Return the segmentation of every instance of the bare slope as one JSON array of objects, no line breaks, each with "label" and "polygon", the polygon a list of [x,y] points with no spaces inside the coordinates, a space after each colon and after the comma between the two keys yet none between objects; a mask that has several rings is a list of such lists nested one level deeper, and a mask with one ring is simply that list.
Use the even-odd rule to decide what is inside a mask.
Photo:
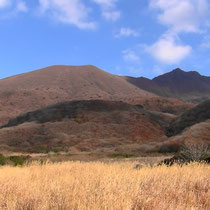
[{"label": "bare slope", "polygon": [[149,98],[155,95],[140,89],[129,83],[119,76],[113,75],[101,70],[96,67],[90,65],[88,66],[53,66],[27,73],[3,79],[0,80],[0,124],[5,123],[12,117],[18,116],[18,114],[60,102],[74,100],[84,100],[95,99],[114,100],[131,101],[135,99],[144,97]]}]

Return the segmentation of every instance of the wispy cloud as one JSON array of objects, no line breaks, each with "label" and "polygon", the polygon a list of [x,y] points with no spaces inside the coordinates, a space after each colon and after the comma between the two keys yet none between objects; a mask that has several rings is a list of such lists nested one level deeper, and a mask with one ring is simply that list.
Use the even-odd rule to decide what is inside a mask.
[{"label": "wispy cloud", "polygon": [[208,35],[204,37],[200,45],[201,48],[204,49],[210,49],[210,36]]},{"label": "wispy cloud", "polygon": [[122,51],[123,57],[125,61],[128,61],[135,62],[140,60],[140,58],[135,52],[135,51],[129,49],[127,50]]},{"label": "wispy cloud", "polygon": [[103,11],[103,13],[102,14],[104,18],[108,20],[115,21],[119,19],[121,15],[120,11]]},{"label": "wispy cloud", "polygon": [[5,8],[11,5],[11,0],[0,0],[0,9]]},{"label": "wispy cloud", "polygon": [[28,10],[27,6],[25,1],[21,0],[0,0],[0,8],[1,10],[6,9],[10,10],[6,12],[10,12],[8,13],[12,12],[27,12]]},{"label": "wispy cloud", "polygon": [[28,12],[28,8],[25,2],[21,0],[19,0],[18,2],[17,0],[16,9],[18,12]]},{"label": "wispy cloud", "polygon": [[118,0],[91,0],[100,6],[102,11],[102,15],[105,19],[109,20],[114,21],[118,20],[121,16],[121,12],[120,11],[116,9],[116,4]]},{"label": "wispy cloud", "polygon": [[0,0],[0,12],[1,10],[0,18],[1,20],[5,19],[9,19],[13,17],[15,17],[20,13],[24,13],[28,12],[28,8],[25,1],[23,0]]},{"label": "wispy cloud", "polygon": [[131,37],[129,36],[138,37],[139,36],[139,32],[136,31],[136,30],[129,28],[123,28],[125,27],[121,28],[117,34],[115,34],[116,39],[117,38],[122,37]]},{"label": "wispy cloud", "polygon": [[65,23],[74,25],[81,29],[93,29],[96,27],[96,23],[92,21],[89,21],[89,14],[91,10],[91,9],[86,6],[85,5],[82,1],[78,0],[39,0],[40,6],[40,10],[41,10],[43,14],[47,14],[51,17],[53,18],[57,21]]}]

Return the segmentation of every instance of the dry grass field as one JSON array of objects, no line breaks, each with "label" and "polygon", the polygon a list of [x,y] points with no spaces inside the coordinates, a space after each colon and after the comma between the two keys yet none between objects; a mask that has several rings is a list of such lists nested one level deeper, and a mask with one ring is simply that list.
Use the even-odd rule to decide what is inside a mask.
[{"label": "dry grass field", "polygon": [[146,166],[140,169],[134,169],[135,162],[112,162],[108,163],[96,162],[76,162],[50,163],[42,164],[35,162],[27,166],[19,167],[4,166],[0,168],[0,209],[19,210],[81,210],[132,210],[137,209],[154,210],[206,210],[210,209],[210,165],[196,164],[187,165],[182,167],[178,166],[166,167],[167,166],[152,167]]}]

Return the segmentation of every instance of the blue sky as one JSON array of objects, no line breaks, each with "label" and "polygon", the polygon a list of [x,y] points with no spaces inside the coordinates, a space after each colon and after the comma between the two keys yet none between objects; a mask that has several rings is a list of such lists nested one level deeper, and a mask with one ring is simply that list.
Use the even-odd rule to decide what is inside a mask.
[{"label": "blue sky", "polygon": [[104,0],[0,0],[0,78],[33,70],[47,66],[60,64],[71,65],[81,65],[90,64],[95,65],[113,74],[134,76],[138,77],[143,76],[151,78],[169,71],[175,68],[179,67],[187,71],[192,70],[196,70],[205,75],[210,75],[209,69],[210,63],[210,0],[204,0]]}]

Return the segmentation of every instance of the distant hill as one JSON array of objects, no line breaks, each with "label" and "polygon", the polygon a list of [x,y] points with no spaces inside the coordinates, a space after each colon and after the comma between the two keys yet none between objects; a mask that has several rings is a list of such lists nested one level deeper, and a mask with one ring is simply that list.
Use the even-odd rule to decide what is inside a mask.
[{"label": "distant hill", "polygon": [[24,114],[10,120],[9,123],[4,126],[0,130],[0,150],[9,151],[40,152],[47,148],[63,150],[67,149],[79,151],[95,151],[101,150],[105,151],[124,150],[127,152],[128,147],[132,150],[131,152],[135,151],[144,144],[162,142],[167,140],[165,133],[165,129],[174,117],[173,115],[156,112],[145,111],[140,105],[131,105],[123,102],[117,101],[91,100],[84,100],[82,101],[75,101],[60,103],[30,112]]},{"label": "distant hill", "polygon": [[143,77],[136,78],[132,77],[125,77],[126,80],[132,84],[142,89],[156,94],[160,96],[166,97],[177,98],[188,102],[199,103],[204,101],[210,98],[210,77],[200,75],[197,71],[192,71],[186,72],[178,68],[170,72],[159,76],[151,80]]}]

